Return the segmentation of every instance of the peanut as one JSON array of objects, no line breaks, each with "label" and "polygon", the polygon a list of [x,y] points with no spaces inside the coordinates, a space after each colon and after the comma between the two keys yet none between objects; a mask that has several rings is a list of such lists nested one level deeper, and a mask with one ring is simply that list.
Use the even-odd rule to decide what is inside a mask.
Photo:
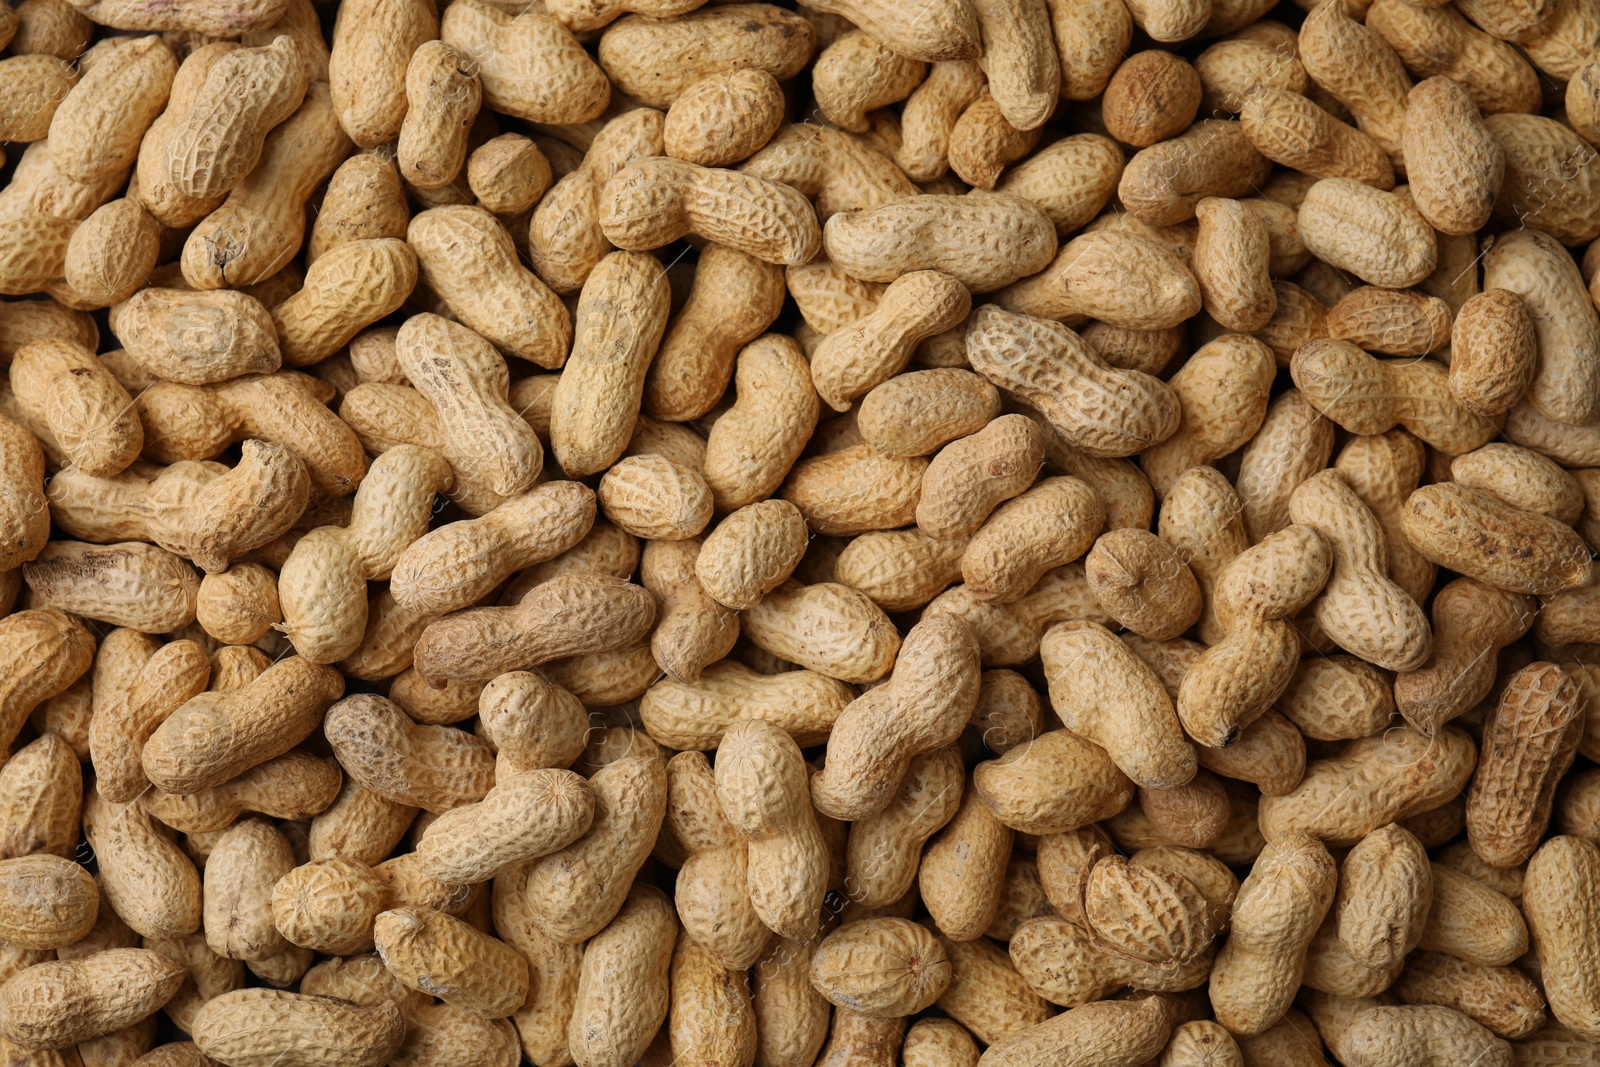
[{"label": "peanut", "polygon": [[733,725],[719,744],[716,771],[717,794],[731,824],[747,839],[747,882],[751,904],[761,921],[781,937],[804,942],[817,932],[828,872],[823,840],[812,805],[811,790],[798,746],[786,733],[769,723],[752,718]]}]

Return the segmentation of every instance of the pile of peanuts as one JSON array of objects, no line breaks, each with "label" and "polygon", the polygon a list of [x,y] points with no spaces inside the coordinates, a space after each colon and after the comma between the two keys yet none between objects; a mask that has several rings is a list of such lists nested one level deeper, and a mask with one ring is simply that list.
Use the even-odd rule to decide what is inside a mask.
[{"label": "pile of peanuts", "polygon": [[116,0],[0,0],[0,629],[0,1063],[12,1067],[1308,1067],[1595,1067],[1600,1055],[1600,501],[1600,0],[805,0],[801,5],[681,0]]}]

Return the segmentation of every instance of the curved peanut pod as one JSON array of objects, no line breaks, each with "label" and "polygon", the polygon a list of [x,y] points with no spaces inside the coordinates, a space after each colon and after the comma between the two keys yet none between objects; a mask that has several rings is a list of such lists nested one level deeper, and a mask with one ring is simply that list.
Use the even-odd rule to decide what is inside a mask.
[{"label": "curved peanut pod", "polygon": [[663,157],[630,163],[609,180],[603,189],[599,222],[607,238],[620,248],[641,251],[658,248],[691,233],[773,263],[803,264],[815,257],[822,239],[814,211],[801,193],[788,186],[739,172],[702,167]]},{"label": "curved peanut pod", "polygon": [[1309,833],[1299,832],[1270,842],[1240,887],[1233,909],[1230,935],[1217,957],[1208,988],[1214,1009],[1229,1031],[1248,1036],[1259,1034],[1277,1022],[1298,991],[1310,943],[1333,901],[1338,871],[1326,848]]},{"label": "curved peanut pod", "polygon": [[1058,323],[1006,311],[987,304],[973,312],[967,330],[968,354],[976,371],[1001,388],[1032,404],[1068,443],[1093,457],[1129,456],[1169,437],[1179,427],[1180,413],[1177,399],[1166,385],[1150,375],[1108,367],[1073,331]]},{"label": "curved peanut pod", "polygon": [[533,589],[514,607],[474,608],[431,622],[416,645],[415,668],[436,689],[448,680],[485,681],[508,671],[525,669],[556,659],[635,647],[650,632],[656,617],[655,599],[644,589],[621,580],[598,575],[577,574],[555,578]]},{"label": "curved peanut pod", "polygon": [[562,849],[590,829],[596,800],[586,781],[569,770],[532,770],[502,779],[479,803],[465,805],[440,815],[416,846],[424,872],[443,883],[472,884],[488,880],[512,866]]},{"label": "curved peanut pod", "polygon": [[428,209],[411,219],[406,239],[416,253],[421,280],[442,299],[461,323],[504,351],[550,369],[562,367],[573,338],[571,318],[559,299],[532,271],[522,265],[509,233],[489,211],[475,206],[454,205]]},{"label": "curved peanut pod", "polygon": [[246,687],[223,693],[202,693],[183,704],[156,729],[142,751],[145,772],[157,789],[175,793],[192,793],[218,785],[291,749],[318,727],[327,708],[343,691],[343,676],[336,670],[293,656],[274,664]]},{"label": "curved peanut pod", "polygon": [[1002,823],[1019,832],[1044,835],[1068,833],[1121,812],[1134,797],[1134,785],[1101,748],[1065,730],[1050,730],[1012,749],[999,759],[982,763],[974,770],[973,787]]},{"label": "curved peanut pod", "polygon": [[1104,627],[1088,622],[1061,622],[1047,631],[1039,644],[1052,702],[1067,728],[1106,749],[1118,766],[1137,784],[1150,788],[1169,788],[1189,781],[1198,767],[1194,748],[1186,741],[1170,699],[1150,668]]},{"label": "curved peanut pod", "polygon": [[1431,739],[1409,728],[1393,728],[1385,734],[1354,741],[1336,758],[1311,761],[1299,786],[1283,795],[1262,797],[1259,814],[1260,828],[1269,841],[1294,831],[1307,830],[1335,847],[1353,844],[1377,828],[1439,806],[1457,795],[1470,778],[1478,757],[1471,738],[1458,728],[1447,726]]},{"label": "curved peanut pod", "polygon": [[875,813],[889,805],[914,757],[953,742],[970,718],[978,697],[980,673],[977,643],[967,623],[951,615],[934,615],[915,625],[901,646],[894,673],[886,684],[868,691],[841,714],[829,739],[827,765],[812,783],[812,800],[818,810],[833,818],[856,820]]}]

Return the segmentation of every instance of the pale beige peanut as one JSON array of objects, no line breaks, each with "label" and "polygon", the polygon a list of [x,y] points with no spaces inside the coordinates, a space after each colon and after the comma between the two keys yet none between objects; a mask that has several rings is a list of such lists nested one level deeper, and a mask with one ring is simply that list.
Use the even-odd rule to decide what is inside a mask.
[{"label": "pale beige peanut", "polygon": [[202,201],[221,196],[249,172],[259,160],[267,133],[292,114],[304,98],[309,74],[293,37],[286,35],[263,47],[233,50],[210,66],[192,107],[187,108],[167,143],[167,178],[178,193]]},{"label": "pale beige peanut", "polygon": [[1351,178],[1336,177],[1320,180],[1307,194],[1299,210],[1299,224],[1308,249],[1330,265],[1347,270],[1371,284],[1399,288],[1414,285],[1431,274],[1437,263],[1436,239],[1429,224],[1416,209],[1397,195],[1373,188]]},{"label": "pale beige peanut", "polygon": [[921,81],[927,68],[924,63],[898,54],[865,32],[853,31],[841,36],[817,55],[813,68],[813,92],[822,116],[845,130],[863,134],[869,129],[866,112],[903,100]]},{"label": "pale beige peanut", "polygon": [[96,45],[89,68],[56,108],[50,124],[53,140],[53,156],[64,174],[88,183],[126,170],[136,159],[139,142],[166,102],[178,62],[158,36],[136,38],[111,38]]},{"label": "pale beige peanut", "polygon": [[17,54],[0,64],[0,83],[6,87],[7,104],[0,114],[0,130],[10,141],[33,142],[47,138],[54,111],[78,80],[78,72],[65,60],[46,54]]},{"label": "pale beige peanut", "polygon": [[559,770],[532,770],[505,777],[478,802],[444,812],[426,831],[416,847],[423,870],[441,882],[469,884],[485,881],[510,867],[563,848],[589,829],[594,803],[592,793],[577,775]]},{"label": "pale beige peanut", "polygon": [[719,603],[736,611],[750,607],[789,578],[804,553],[809,538],[803,518],[793,504],[782,500],[769,500],[747,505],[730,514],[707,535],[694,562],[695,574],[706,593]]},{"label": "pale beige peanut", "polygon": [[[1488,135],[1500,149],[1505,161],[1504,178],[1495,198],[1495,215],[1503,219],[1518,218],[1563,242],[1584,243],[1592,240],[1596,229],[1591,206],[1597,192],[1588,173],[1588,161],[1593,158],[1593,148],[1567,125],[1537,115],[1497,114],[1483,120]],[[1558,160],[1570,161],[1561,182],[1568,196],[1553,202],[1546,192]]]},{"label": "pale beige peanut", "polygon": [[622,909],[632,876],[646,860],[662,822],[667,799],[667,778],[660,752],[648,752],[641,750],[607,764],[591,776],[595,815],[587,832],[569,845],[538,860],[528,868],[528,914],[550,937],[565,944],[579,943],[601,930]]},{"label": "pale beige peanut", "polygon": [[869,142],[869,135],[857,135],[807,122],[783,127],[766,145],[740,167],[741,172],[790,186],[814,202],[819,222],[825,222],[835,213],[867,209],[915,195],[918,187],[888,159],[887,144],[879,146]]},{"label": "pale beige peanut", "polygon": [[553,179],[550,162],[532,140],[515,133],[507,133],[490,139],[472,150],[467,159],[466,176],[468,184],[481,205],[500,216],[514,216],[531,210],[549,188]]},{"label": "pale beige peanut", "polygon": [[1171,639],[1194,625],[1201,613],[1201,592],[1198,583],[1177,549],[1155,535],[1139,530],[1115,530],[1102,533],[1085,559],[1085,572],[1096,599],[1114,619],[1136,633],[1154,640]]},{"label": "pale beige peanut", "polygon": [[918,873],[918,892],[936,927],[951,942],[962,943],[977,940],[996,921],[1005,887],[1007,860],[1014,838],[1012,827],[1004,824],[977,790],[965,790],[955,815],[928,846]]},{"label": "pale beige peanut", "polygon": [[713,959],[728,967],[746,967],[757,960],[770,939],[770,932],[752,905],[747,889],[748,845],[722,810],[711,765],[702,752],[681,752],[667,762],[668,797],[665,827],[677,839],[686,853],[674,891],[674,899],[685,933],[693,937]]},{"label": "pale beige peanut", "polygon": [[324,711],[343,691],[343,677],[334,669],[310,663],[301,657],[289,657],[271,666],[247,686],[224,693],[203,693],[185,702],[157,728],[145,745],[141,756],[145,772],[155,786],[168,792],[191,793],[218,785],[291,749],[320,723]]},{"label": "pale beige peanut", "polygon": [[408,61],[415,50],[440,34],[437,10],[412,0],[366,0],[347,9],[341,7],[334,25],[328,72],[336,114],[347,135],[360,146],[368,149],[392,140],[399,134],[407,103],[405,92]]},{"label": "pale beige peanut", "polygon": [[48,543],[33,561],[23,564],[22,575],[30,591],[30,605],[41,608],[54,607],[93,619],[150,633],[168,632],[193,622],[199,582],[194,568],[175,554],[142,542],[125,542],[101,546],[72,541],[56,541]]},{"label": "pale beige peanut", "polygon": [[99,861],[103,905],[113,910],[131,928],[146,937],[182,936],[195,932],[201,926],[202,907],[201,881],[193,863],[162,829],[158,827],[137,800],[126,805],[112,805],[102,800],[93,788],[86,795],[84,809],[84,833]]},{"label": "pale beige peanut", "polygon": [[1047,571],[1079,557],[1090,547],[1105,519],[1105,507],[1093,490],[1080,480],[1069,477],[1045,478],[1016,498],[1001,505],[970,540],[961,558],[961,576],[967,588],[978,598],[1006,603],[1022,597]]},{"label": "pale beige peanut", "polygon": [[313,82],[297,111],[268,134],[259,164],[232,188],[223,204],[204,218],[186,238],[181,259],[184,279],[195,288],[214,289],[252,284],[271,276],[287,264],[302,244],[306,226],[305,206],[314,191],[348,155],[352,145],[339,126],[325,82]]},{"label": "pale beige peanut", "polygon": [[1312,604],[1319,626],[1350,651],[1375,664],[1397,670],[1413,670],[1426,660],[1432,645],[1431,629],[1416,602],[1387,576],[1387,540],[1375,517],[1338,472],[1325,472],[1303,482],[1290,498],[1290,518],[1313,528],[1326,539],[1333,553],[1333,571],[1321,596]]},{"label": "pale beige peanut", "polygon": [[1332,569],[1332,553],[1326,541],[1311,527],[1295,524],[1271,534],[1236,557],[1223,574],[1215,593],[1218,621],[1228,632],[1186,670],[1179,691],[1176,710],[1187,732],[1202,743],[1222,748],[1277,701],[1291,681],[1299,662],[1300,640],[1291,620],[1322,590]]},{"label": "pale beige peanut", "polygon": [[133,360],[160,378],[192,385],[210,384],[252,373],[270,373],[279,369],[281,357],[275,322],[260,302],[246,294],[228,289],[205,292],[145,287],[113,311],[117,335]]},{"label": "pale beige peanut", "polygon": [[993,421],[978,432],[943,447],[924,473],[917,509],[917,525],[924,534],[940,540],[968,537],[977,530],[995,507],[1026,489],[1033,481],[1045,458],[1042,432],[1034,421],[1022,415],[1007,415]]},{"label": "pale beige peanut", "polygon": [[112,478],[94,478],[71,469],[52,481],[49,493],[57,523],[65,531],[92,543],[113,542],[132,537],[144,538],[195,562],[209,572],[224,570],[232,561],[284,534],[302,515],[311,490],[311,479],[300,458],[281,446],[252,440],[243,445],[239,462],[231,471],[216,463],[182,463],[163,469],[137,463]]},{"label": "pale beige peanut", "polygon": [[724,966],[690,936],[682,934],[674,947],[670,977],[672,1000],[669,1010],[669,1043],[677,1056],[700,1055],[712,1062],[737,1062],[755,1058],[757,1035],[747,971]]},{"label": "pale beige peanut", "polygon": [[669,323],[645,379],[643,409],[654,417],[673,419],[699,418],[712,408],[728,383],[741,348],[770,326],[783,305],[783,274],[776,266],[734,248],[715,243],[701,251],[689,297]]},{"label": "pale beige peanut", "polygon": [[[1262,797],[1259,814],[1261,831],[1270,840],[1304,829],[1335,846],[1353,844],[1377,828],[1440,807],[1468,783],[1477,757],[1471,738],[1457,727],[1445,727],[1431,738],[1403,726],[1382,735],[1352,742],[1338,757],[1309,761],[1302,781],[1286,794]],[[1345,804],[1329,806],[1333,795],[1346,797]]]},{"label": "pale beige peanut", "polygon": [[922,925],[900,918],[873,918],[841,926],[823,939],[811,963],[812,983],[837,1007],[864,1015],[891,1018],[913,1014],[934,1002],[950,982],[951,966],[939,941]]},{"label": "pale beige peanut", "polygon": [[[690,232],[772,263],[804,263],[817,253],[821,237],[813,210],[793,188],[748,175],[698,166],[666,158],[636,161],[622,168],[607,183],[601,197],[600,225],[607,238],[619,247],[639,251],[657,248]],[[727,212],[720,205],[735,202],[742,204],[739,212]]]},{"label": "pale beige peanut", "polygon": [[366,581],[390,575],[404,547],[423,533],[430,517],[434,495],[453,481],[448,464],[433,452],[413,446],[399,446],[378,457],[357,495],[348,526],[324,526],[310,532],[297,543],[280,569],[279,595],[285,618],[285,629],[300,653],[316,662],[335,662],[353,653],[361,644],[367,613]]},{"label": "pale beige peanut", "polygon": [[1386,290],[1375,287],[1362,287],[1345,296],[1330,310],[1327,322],[1330,337],[1351,341],[1370,352],[1407,356],[1423,355],[1437,350],[1448,342],[1452,319],[1449,305],[1445,301],[1410,290]]},{"label": "pale beige peanut", "polygon": [[1432,868],[1418,839],[1396,823],[1370,832],[1352,848],[1341,868],[1340,883],[1333,907],[1339,940],[1354,959],[1367,966],[1377,968],[1392,966],[1406,955],[1420,942],[1433,897]]},{"label": "pale beige peanut", "polygon": [[734,724],[719,744],[716,768],[717,795],[730,822],[746,838],[748,846],[747,881],[751,903],[762,922],[781,936],[803,941],[816,934],[828,878],[826,848],[812,803],[808,772],[797,745],[786,733],[769,723],[753,719]]},{"label": "pale beige peanut", "polygon": [[528,973],[526,961],[507,945],[446,914],[429,908],[403,907],[380,913],[375,920],[374,935],[377,948],[386,965],[406,986],[433,992],[447,1003],[485,1018],[500,1018],[510,1015],[527,995]]},{"label": "pale beige peanut", "polygon": [[402,179],[421,189],[436,189],[449,184],[462,170],[468,151],[467,135],[481,103],[482,86],[470,57],[446,43],[429,41],[412,53],[406,75],[407,110],[399,132],[396,153]]},{"label": "pale beige peanut", "polygon": [[761,70],[741,70],[715,74],[691,86],[669,109],[663,132],[666,154],[703,166],[726,166],[746,158],[767,142],[783,122],[784,102],[781,89],[771,74]]},{"label": "pale beige peanut", "polygon": [[841,536],[898,528],[914,523],[928,460],[921,457],[889,456],[864,442],[843,447],[795,463],[783,485],[780,495],[800,509],[809,528],[817,534]]},{"label": "pale beige peanut", "polygon": [[1134,864],[1119,856],[1103,858],[1093,866],[1085,887],[1084,908],[1089,927],[1107,948],[1144,962],[1181,966],[1210,953],[1217,923],[1210,913],[1210,904],[1195,884],[1178,872],[1158,865]]},{"label": "pale beige peanut", "polygon": [[750,68],[766,70],[780,81],[793,77],[810,59],[817,35],[809,22],[792,12],[761,4],[741,4],[695,11],[667,21],[629,15],[610,26],[602,39],[599,61],[617,88],[653,108],[666,108],[689,86],[709,75],[731,69]]},{"label": "pale beige peanut", "polygon": [[25,970],[0,987],[0,1002],[5,1008],[0,1036],[24,1049],[62,1049],[100,1037],[147,1018],[175,994],[185,974],[182,966],[154,951],[136,948],[115,948],[78,960],[45,962]]},{"label": "pale beige peanut", "polygon": [[398,605],[419,615],[435,615],[472,606],[513,573],[556,557],[574,547],[592,527],[596,510],[595,495],[577,482],[559,481],[532,488],[479,518],[448,524],[422,535],[405,548],[394,563],[390,588]]},{"label": "pale beige peanut", "polygon": [[88,350],[71,341],[47,340],[27,345],[14,354],[10,371],[11,387],[23,411],[46,426],[56,445],[65,452],[71,462],[93,476],[111,476],[128,467],[144,446],[144,436],[138,415],[127,392]]},{"label": "pale beige peanut", "polygon": [[670,1005],[670,968],[678,931],[670,899],[652,886],[639,886],[630,891],[627,902],[615,921],[591,941],[584,955],[566,1037],[573,1058],[596,1067],[628,1067],[636,1062],[667,1017]]},{"label": "pale beige peanut", "polygon": [[998,1040],[985,1052],[989,1067],[1023,1067],[1028,1064],[1051,1062],[1068,1067],[1086,1067],[1090,1064],[1140,1064],[1157,1057],[1167,1041],[1172,1025],[1171,1009],[1161,997],[1152,997],[1140,1000],[1106,1001],[1083,1005]]},{"label": "pale beige peanut", "polygon": [[1266,325],[1277,308],[1269,271],[1269,239],[1264,219],[1239,201],[1208,197],[1195,205],[1199,227],[1192,263],[1207,313],[1226,328],[1249,333]]},{"label": "pale beige peanut", "polygon": [[1043,211],[1026,200],[1007,194],[979,192],[960,197],[936,195],[914,196],[858,212],[842,212],[829,219],[823,235],[827,255],[850,274],[865,281],[891,282],[906,272],[928,269],[950,274],[974,293],[990,292],[1044,268],[1056,251],[1055,226]]},{"label": "pale beige peanut", "polygon": [[961,114],[983,89],[986,81],[978,64],[970,59],[950,59],[931,64],[925,80],[911,92],[902,113],[902,143],[895,153],[895,161],[912,180],[931,181],[941,177],[948,169],[948,152],[951,134]]},{"label": "pale beige peanut", "polygon": [[888,672],[901,645],[899,635],[882,610],[860,592],[834,582],[807,586],[791,579],[745,611],[741,618],[742,631],[753,643],[784,659],[840,680],[859,683],[878,679]]},{"label": "pale beige peanut", "polygon": [[[1504,112],[1532,112],[1538,110],[1538,73],[1502,32],[1485,33],[1452,7],[1423,8],[1387,0],[1378,0],[1368,11],[1367,26],[1386,41],[1418,77],[1446,76],[1464,85],[1485,114]],[[1482,7],[1474,7],[1475,16],[1483,14]],[[1494,28],[1497,18],[1484,20]],[[1512,29],[1511,36],[1521,36],[1521,32]]]},{"label": "pale beige peanut", "polygon": [[1411,194],[1418,211],[1441,233],[1470,234],[1482,227],[1489,217],[1502,184],[1505,167],[1504,153],[1483,119],[1468,89],[1450,78],[1436,77],[1420,82],[1408,95],[1403,145]]},{"label": "pale beige peanut", "polygon": [[1429,732],[1464,712],[1488,695],[1495,682],[1497,650],[1526,633],[1535,618],[1534,603],[1528,596],[1501,591],[1466,577],[1445,585],[1436,595],[1431,613],[1436,640],[1433,656],[1419,670],[1401,674],[1395,681],[1395,704],[1402,715],[1416,728]]},{"label": "pale beige peanut", "polygon": [[[355,154],[339,165],[331,177],[306,247],[307,267],[325,253],[345,242],[386,238],[404,239],[411,214],[397,169],[388,155],[372,150]],[[353,356],[357,366],[361,365],[360,356]]]},{"label": "pale beige peanut", "polygon": [[265,820],[249,819],[236,824],[221,835],[207,860],[203,892],[203,925],[208,946],[220,956],[248,961],[269,959],[284,952],[289,944],[273,922],[272,887],[295,866],[292,848],[282,833]]},{"label": "pale beige peanut", "polygon": [[[1249,505],[1224,475],[1210,467],[1193,467],[1181,474],[1164,496],[1158,523],[1159,536],[1181,552],[1202,592],[1203,604],[1198,624],[1200,639],[1215,642],[1226,633],[1216,615],[1214,588],[1231,561],[1251,544],[1245,518]],[[1241,463],[1241,481],[1245,468]]]},{"label": "pale beige peanut", "polygon": [[1361,130],[1373,138],[1393,160],[1401,161],[1403,133],[1410,80],[1400,59],[1378,34],[1359,23],[1343,8],[1323,12],[1302,28],[1298,56],[1313,80],[1352,112]]},{"label": "pale beige peanut", "polygon": [[1234,907],[1231,935],[1219,954],[1210,982],[1210,997],[1223,1025],[1238,1034],[1255,1036],[1275,1023],[1295,993],[1314,931],[1333,902],[1337,871],[1326,849],[1312,836],[1302,832],[1271,842],[1240,888]]},{"label": "pale beige peanut", "polygon": [[[178,706],[206,689],[211,666],[201,647],[191,641],[174,641],[160,647],[139,665],[120,692],[107,692],[105,705],[97,708],[89,729],[89,745],[99,791],[109,802],[122,803],[134,800],[149,787],[139,754],[152,733]],[[108,635],[100,657],[106,658],[116,644]]]},{"label": "pale beige peanut", "polygon": [[662,146],[663,115],[652,108],[637,108],[621,113],[595,133],[588,152],[574,169],[562,176],[537,206],[527,225],[528,255],[540,277],[559,293],[578,292],[590,271],[613,247],[599,225],[602,188],[610,177],[632,160],[660,155],[664,150]]},{"label": "pale beige peanut", "polygon": [[977,1045],[965,1028],[951,1019],[930,1019],[917,1020],[908,1030],[902,1052],[903,1062],[912,1067],[931,1067],[935,1064],[968,1067],[977,1063],[980,1055]]},{"label": "pale beige peanut", "polygon": [[1084,316],[1129,329],[1164,329],[1176,326],[1202,308],[1202,294],[1192,270],[1193,262],[1164,242],[1148,233],[1107,230],[1083,234],[1065,243],[1047,269],[1004,289],[996,299],[1009,310],[1077,325]]},{"label": "pale beige peanut", "polygon": [[1276,88],[1261,88],[1244,101],[1240,114],[1241,125],[1254,147],[1270,160],[1316,178],[1348,177],[1385,190],[1394,188],[1395,174],[1385,149],[1367,134],[1339,120],[1299,92]]},{"label": "pale beige peanut", "polygon": [[962,767],[957,749],[947,746],[914,758],[891,804],[877,814],[857,821],[851,825],[847,854],[846,890],[852,898],[867,907],[879,907],[900,899],[916,879],[922,844],[954,816],[962,796]]},{"label": "pale beige peanut", "polygon": [[1509,1065],[1514,1062],[1510,1045],[1462,1013],[1444,1006],[1379,1006],[1357,1013],[1343,1037],[1344,1056],[1354,1063],[1383,1062],[1397,1057],[1440,1056],[1448,1058],[1462,1057],[1477,1063]]},{"label": "pale beige peanut", "polygon": [[667,322],[668,295],[665,275],[655,258],[641,253],[615,253],[600,262],[585,284],[576,315],[577,343],[556,388],[551,415],[552,447],[564,470],[575,476],[596,473],[616,462],[625,447],[643,398],[646,371]]},{"label": "pale beige peanut", "polygon": [[110,306],[128,298],[147,281],[159,255],[160,228],[139,202],[131,198],[120,198],[98,208],[71,234],[62,266],[65,288],[71,291],[73,302],[80,307]]},{"label": "pale beige peanut", "polygon": [[648,732],[659,742],[673,749],[714,749],[730,725],[745,718],[763,718],[782,728],[805,747],[825,742],[839,713],[854,699],[854,691],[845,683],[808,670],[793,670],[771,675],[761,674],[734,659],[706,667],[697,681],[688,683],[668,678],[653,684],[640,701],[640,716]]},{"label": "pale beige peanut", "polygon": [[494,757],[487,744],[471,734],[441,726],[417,726],[389,700],[374,694],[357,694],[329,707],[323,731],[349,777],[374,793],[394,803],[442,811],[481,800],[493,784]]},{"label": "pale beige peanut", "polygon": [[1167,383],[1180,407],[1180,418],[1175,429],[1141,456],[1141,466],[1160,494],[1165,492],[1188,467],[1210,464],[1250,440],[1265,418],[1275,365],[1272,354],[1265,344],[1239,334],[1226,334],[1200,348]]},{"label": "pale beige peanut", "polygon": [[1125,166],[1117,190],[1131,216],[1153,225],[1172,225],[1193,218],[1196,204],[1206,196],[1237,197],[1253,192],[1264,180],[1272,164],[1249,143],[1240,123],[1206,118],[1184,134],[1139,151]]},{"label": "pale beige peanut", "polygon": [[439,38],[475,62],[485,104],[494,110],[532,122],[579,123],[599,118],[611,97],[605,74],[564,24],[544,11],[506,11],[475,1],[445,12],[439,23]]},{"label": "pale beige peanut", "polygon": [[704,473],[720,510],[732,510],[769,497],[781,484],[814,429],[819,404],[803,354],[792,339],[770,334],[751,342],[741,351],[734,380],[739,399],[716,423],[707,439]]},{"label": "pale beige peanut", "polygon": [[102,906],[110,911],[110,904],[101,901],[94,879],[81,867],[56,855],[19,855],[0,861],[0,916],[8,943],[27,950],[59,949],[90,935]]},{"label": "pale beige peanut", "polygon": [[[1045,634],[1040,646],[1053,705],[1068,728],[1105,748],[1122,771],[1139,784],[1157,789],[1178,785],[1192,778],[1196,767],[1194,749],[1185,741],[1171,702],[1152,671],[1108,631],[1093,622],[1057,623]],[[1100,686],[1103,698],[1092,700],[1078,682],[1093,674],[1108,680]]]},{"label": "pale beige peanut", "polygon": [[1298,484],[1327,466],[1334,445],[1334,427],[1294,389],[1279,395],[1272,403],[1260,427],[1243,452],[1237,477],[1244,527],[1255,541],[1289,524],[1288,501]]},{"label": "pale beige peanut", "polygon": [[69,857],[75,845],[66,844],[67,839],[79,835],[83,790],[82,773],[72,763],[77,754],[59,734],[46,733],[18,749],[0,772],[0,783],[6,799],[0,802],[0,859],[39,854]]},{"label": "pale beige peanut", "polygon": [[641,581],[656,597],[660,605],[660,619],[651,639],[651,651],[656,663],[673,678],[691,682],[697,680],[704,668],[724,658],[732,649],[740,631],[736,614],[710,596],[696,575],[696,564],[703,547],[699,538],[648,541],[641,560]]},{"label": "pale beige peanut", "polygon": [[[1600,317],[1582,291],[1582,275],[1575,272],[1575,264],[1553,237],[1533,228],[1498,236],[1484,256],[1483,288],[1487,290],[1504,289],[1520,296],[1532,320],[1540,358],[1526,394],[1527,403],[1549,418],[1568,425],[1585,425],[1600,415],[1600,407],[1588,400],[1589,383],[1600,374]],[[1498,387],[1502,394],[1516,389],[1515,383],[1525,372],[1516,360],[1501,372],[1513,380]]]},{"label": "pale beige peanut", "polygon": [[1177,400],[1166,386],[1149,375],[1110,368],[1075,334],[1059,324],[987,305],[976,310],[969,321],[967,336],[969,355],[975,369],[995,384],[1031,403],[1069,444],[1093,456],[1128,456],[1172,435],[1180,418]]},{"label": "pale beige peanut", "polygon": [[406,239],[417,254],[420,278],[466,326],[506,352],[550,369],[562,366],[573,336],[571,316],[541,279],[520,263],[510,235],[495,217],[482,208],[461,205],[431,208],[411,219]]},{"label": "pale beige peanut", "polygon": [[[453,679],[481,681],[509,670],[519,670],[558,658],[634,647],[654,623],[654,602],[647,591],[619,580],[598,575],[572,574],[553,579],[529,591],[515,607],[472,608],[432,622],[418,642],[415,659],[418,672],[430,683]],[[586,605],[582,613],[569,612],[570,606]]]},{"label": "pale beige peanut", "polygon": [[1004,167],[1028,155],[1040,138],[1039,130],[1019,130],[1007,120],[999,104],[986,90],[966,109],[950,133],[948,155],[951,171],[977,189],[994,190]]},{"label": "pale beige peanut", "polygon": [[819,810],[835,818],[859,818],[882,809],[891,801],[913,757],[952,742],[969,719],[976,701],[980,682],[976,642],[969,627],[959,619],[936,615],[917,624],[900,647],[893,677],[861,697],[842,713],[829,739],[830,763],[813,784],[812,797]]},{"label": "pale beige peanut", "polygon": [[827,335],[811,358],[812,378],[820,396],[836,410],[845,411],[853,401],[900,372],[910,358],[917,344],[930,336],[959,326],[966,318],[971,306],[970,295],[960,281],[935,271],[914,271],[895,280],[884,292],[876,308],[870,314]]},{"label": "pale beige peanut", "polygon": [[196,1046],[207,1055],[254,1067],[290,1062],[323,1067],[338,1063],[361,1067],[380,1067],[397,1051],[405,1037],[406,1025],[398,1006],[387,1000],[364,1006],[337,998],[258,988],[227,992],[207,1002],[195,1016],[193,1028]]},{"label": "pale beige peanut", "polygon": [[303,366],[329,358],[370,324],[400,307],[416,285],[416,257],[409,247],[396,238],[352,239],[326,251],[307,271],[303,288],[270,310],[286,365]]}]

